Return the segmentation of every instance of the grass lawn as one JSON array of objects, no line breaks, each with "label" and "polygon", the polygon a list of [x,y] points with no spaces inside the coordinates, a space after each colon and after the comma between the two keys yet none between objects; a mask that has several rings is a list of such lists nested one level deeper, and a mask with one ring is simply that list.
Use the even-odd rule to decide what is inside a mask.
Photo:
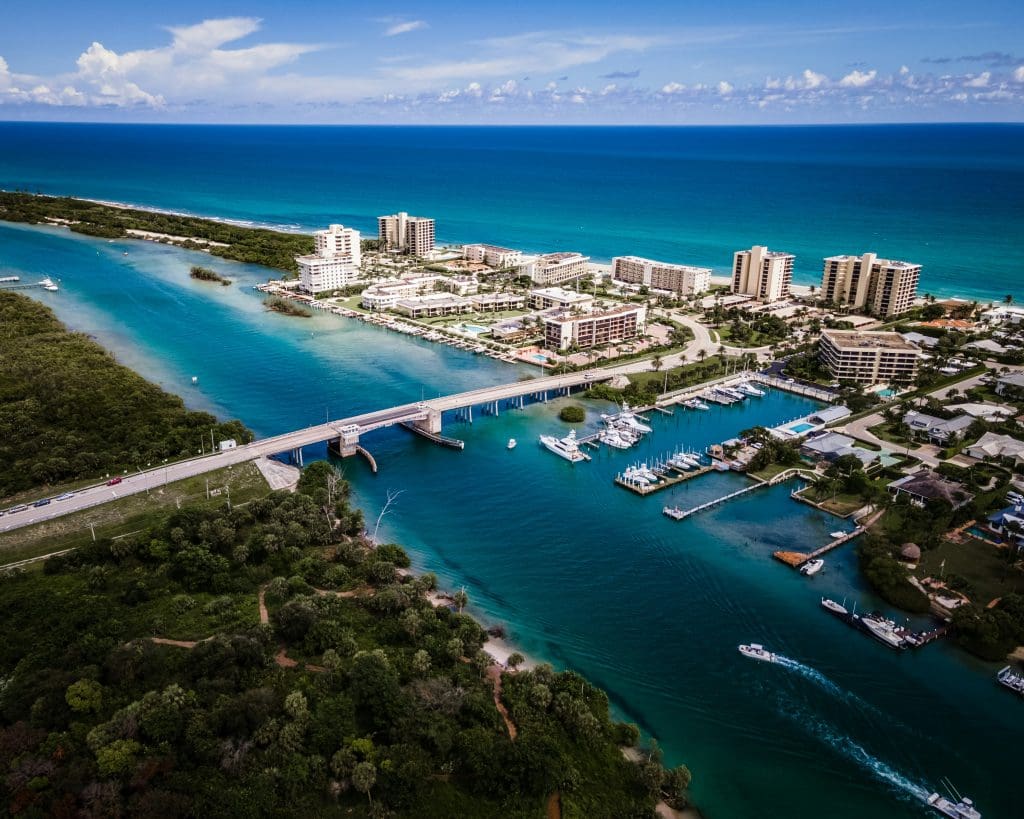
[{"label": "grass lawn", "polygon": [[904,448],[909,444],[913,449],[921,444],[917,442],[898,435],[893,432],[893,428],[891,424],[887,422],[883,422],[867,429],[873,434],[881,439],[900,446]]},{"label": "grass lawn", "polygon": [[[226,501],[225,487],[230,487],[231,501],[236,505],[266,495],[269,491],[266,481],[253,463],[244,464],[169,484],[151,492],[132,495],[72,514],[0,534],[0,566],[82,545],[92,539],[90,525],[94,527],[97,537],[111,537],[141,530],[163,519],[168,509],[186,503],[204,508],[217,508]],[[215,496],[206,499],[206,480]]]},{"label": "grass lawn", "polygon": [[746,474],[763,481],[767,481],[787,470],[797,468],[810,475],[814,475],[814,469],[801,464],[793,465],[785,465],[774,463],[756,472],[751,471]]},{"label": "grass lawn", "polygon": [[1024,593],[1024,572],[1014,568],[1006,560],[1006,551],[992,544],[967,536],[963,543],[955,543],[944,539],[936,549],[925,551],[917,568],[913,573],[918,578],[957,575],[967,580],[973,588],[964,590],[973,601],[983,606],[992,600],[1011,592]]},{"label": "grass lawn", "polygon": [[860,509],[866,503],[861,496],[840,492],[833,497],[831,494],[824,494],[819,497],[812,486],[804,493],[804,497],[820,505],[822,509],[838,516],[845,517]]},{"label": "grass lawn", "polygon": [[[681,374],[685,377],[694,377],[703,368],[714,368],[721,363],[719,356],[709,356],[703,363],[694,362],[671,368],[656,371],[652,370],[638,373],[631,373],[628,377],[632,383],[644,386],[651,382],[656,382],[659,387],[664,383],[666,372],[670,375],[670,380],[669,390],[682,388],[673,386],[671,376],[677,376]],[[722,371],[716,370],[706,376],[705,380],[722,375]],[[663,358],[670,353],[662,353]]]}]

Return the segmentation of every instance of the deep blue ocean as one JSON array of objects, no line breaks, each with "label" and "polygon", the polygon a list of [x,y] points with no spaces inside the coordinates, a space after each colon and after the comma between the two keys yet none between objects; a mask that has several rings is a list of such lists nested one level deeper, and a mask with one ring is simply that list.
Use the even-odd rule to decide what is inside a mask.
[{"label": "deep blue ocean", "polygon": [[921,291],[989,300],[1024,292],[1024,126],[1014,124],[760,127],[337,127],[181,126],[0,123],[0,187],[102,199],[307,230],[338,221],[374,233],[377,215],[401,210],[436,217],[438,237],[442,242],[493,242],[530,251],[577,250],[603,262],[625,253],[706,266],[727,274],[735,250],[761,244],[796,253],[795,281],[819,284],[823,256],[870,251],[923,264]]}]

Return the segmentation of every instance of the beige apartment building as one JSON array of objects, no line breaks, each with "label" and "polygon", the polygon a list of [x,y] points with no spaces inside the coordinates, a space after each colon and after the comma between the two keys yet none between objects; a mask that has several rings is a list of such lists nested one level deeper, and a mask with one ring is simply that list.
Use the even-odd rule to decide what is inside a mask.
[{"label": "beige apartment building", "polygon": [[411,216],[403,211],[396,214],[378,217],[378,237],[385,250],[403,251],[419,257],[426,256],[435,246],[435,222],[434,218]]},{"label": "beige apartment building", "polygon": [[550,350],[557,351],[566,349],[574,345],[580,348],[587,348],[603,344],[628,340],[636,337],[642,333],[646,318],[646,305],[624,305],[612,309],[578,315],[573,315],[567,312],[548,317],[544,319],[545,347]]},{"label": "beige apartment building", "polygon": [[795,258],[793,254],[777,251],[770,251],[766,246],[753,246],[750,250],[738,251],[734,254],[733,276],[731,286],[731,293],[753,296],[757,301],[772,302],[789,297]]},{"label": "beige apartment building", "polygon": [[825,301],[867,311],[874,315],[886,317],[904,313],[912,307],[917,291],[922,266],[908,262],[880,259],[873,253],[866,253],[861,256],[841,255],[825,258],[824,263],[821,294]]},{"label": "beige apartment building", "polygon": [[488,244],[470,244],[463,247],[463,258],[472,262],[482,263],[494,268],[503,269],[517,266],[521,263],[522,257],[521,251]]},{"label": "beige apartment building", "polygon": [[866,385],[884,383],[905,384],[913,382],[917,374],[921,351],[897,333],[843,330],[823,330],[819,343],[819,360],[835,379],[841,381],[850,381]]},{"label": "beige apartment building", "polygon": [[634,256],[614,257],[612,264],[612,278],[619,282],[644,286],[656,290],[668,291],[680,295],[692,295],[706,292],[710,287],[711,269],[663,262]]},{"label": "beige apartment building", "polygon": [[529,276],[533,283],[540,285],[555,285],[580,278],[586,274],[589,258],[576,252],[558,252],[532,257],[523,257],[519,275]]}]

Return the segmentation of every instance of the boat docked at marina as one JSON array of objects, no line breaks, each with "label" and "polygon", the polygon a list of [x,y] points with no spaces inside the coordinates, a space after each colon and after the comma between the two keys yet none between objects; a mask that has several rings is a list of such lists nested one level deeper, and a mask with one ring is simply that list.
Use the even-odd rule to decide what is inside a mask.
[{"label": "boat docked at marina", "polygon": [[619,431],[613,428],[610,428],[601,432],[598,436],[598,440],[602,443],[617,449],[627,449],[631,446],[633,442],[623,437]]},{"label": "boat docked at marina", "polygon": [[663,508],[663,514],[678,521],[683,519],[687,514],[677,505],[671,507],[667,506]]},{"label": "boat docked at marina", "polygon": [[552,436],[543,435],[539,436],[540,443],[547,449],[557,455],[573,463],[586,460],[590,460],[590,456],[581,451],[577,440],[575,430],[571,430],[569,434],[563,438],[559,439]]},{"label": "boat docked at marina", "polygon": [[808,576],[812,576],[821,571],[824,566],[824,560],[817,558],[806,562],[799,568],[799,572],[803,575]]},{"label": "boat docked at marina", "polygon": [[55,292],[59,290],[58,286],[51,278],[47,277],[38,283],[43,289],[51,292]]},{"label": "boat docked at marina", "polygon": [[873,613],[868,615],[864,615],[859,618],[860,625],[872,636],[880,642],[889,647],[898,650],[906,649],[907,645],[905,638],[900,632],[899,628],[895,622],[878,613]]},{"label": "boat docked at marina", "polygon": [[684,406],[690,409],[705,411],[709,410],[710,406],[696,397],[682,402]]},{"label": "boat docked at marina", "polygon": [[1024,697],[1024,674],[1014,671],[1010,666],[1006,666],[997,673],[997,680],[1000,684],[1021,696]]},{"label": "boat docked at marina", "polygon": [[778,663],[778,655],[768,651],[760,644],[742,644],[738,646],[739,652],[748,658],[771,663]]},{"label": "boat docked at marina", "polygon": [[823,597],[821,600],[821,606],[827,611],[837,616],[845,618],[850,614],[844,605],[828,598]]},{"label": "boat docked at marina", "polygon": [[618,425],[622,425],[631,430],[644,434],[651,432],[652,428],[641,421],[630,407],[628,403],[623,403],[622,409],[615,419]]},{"label": "boat docked at marina", "polygon": [[736,385],[735,389],[740,392],[746,395],[756,397],[763,397],[766,393],[766,392],[747,381],[743,381]]}]

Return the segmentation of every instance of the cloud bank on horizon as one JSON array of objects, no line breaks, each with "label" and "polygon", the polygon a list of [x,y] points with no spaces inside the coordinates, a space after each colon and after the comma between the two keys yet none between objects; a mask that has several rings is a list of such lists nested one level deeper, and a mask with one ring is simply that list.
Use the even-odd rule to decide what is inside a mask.
[{"label": "cloud bank on horizon", "polygon": [[[42,60],[32,46],[53,40],[47,32],[17,31],[18,19],[0,37],[0,119],[38,119],[187,122],[459,122],[726,123],[1024,120],[1024,57],[1004,48],[1024,34],[1024,14],[991,23],[985,17],[957,23],[940,16],[861,25],[846,21],[807,19],[729,25],[711,18],[676,26],[673,9],[601,26],[600,14],[588,15],[588,26],[538,24],[573,22],[524,14],[517,31],[506,25],[474,25],[462,36],[456,18],[445,18],[442,3],[431,20],[405,15],[353,19],[344,27],[308,25],[298,29],[272,16],[212,17],[185,24],[144,21],[110,40],[105,32],[86,35],[76,54],[52,47]],[[148,45],[135,48],[120,46],[129,36]],[[56,40],[71,45],[82,26]]]}]

